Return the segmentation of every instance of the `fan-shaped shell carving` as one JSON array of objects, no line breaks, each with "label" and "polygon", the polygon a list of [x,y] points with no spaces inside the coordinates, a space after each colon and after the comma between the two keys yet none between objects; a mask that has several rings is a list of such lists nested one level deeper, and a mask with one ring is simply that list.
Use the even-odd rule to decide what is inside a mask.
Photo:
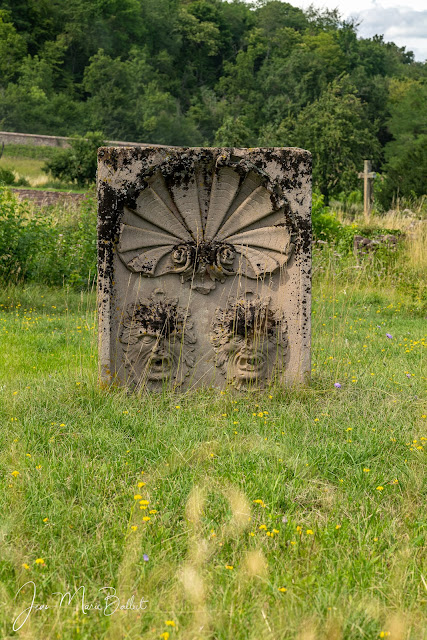
[{"label": "fan-shaped shell carving", "polygon": [[255,279],[284,267],[293,251],[290,229],[283,224],[283,212],[277,204],[261,173],[253,167],[245,171],[240,167],[217,163],[213,166],[201,162],[189,171],[175,175],[175,180],[167,179],[160,170],[149,179],[137,198],[135,209],[125,208],[121,226],[118,255],[130,271],[149,277],[173,273],[179,274],[182,282],[191,280],[191,287],[205,294],[215,288],[215,281],[224,281],[227,276],[239,274]]}]

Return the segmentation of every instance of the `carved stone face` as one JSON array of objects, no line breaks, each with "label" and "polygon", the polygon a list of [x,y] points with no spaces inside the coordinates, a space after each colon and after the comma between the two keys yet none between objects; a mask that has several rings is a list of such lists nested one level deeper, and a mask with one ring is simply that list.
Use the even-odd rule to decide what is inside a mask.
[{"label": "carved stone face", "polygon": [[164,381],[168,380],[176,369],[176,362],[177,362],[175,345],[168,343],[167,337],[161,334],[151,333],[146,329],[141,328],[138,340],[138,357],[137,362],[138,368],[141,372],[141,377],[145,372],[145,376],[148,381]]},{"label": "carved stone face", "polygon": [[223,310],[218,309],[212,326],[211,338],[216,354],[216,366],[222,369],[228,380],[238,388],[246,384],[255,383],[259,386],[271,379],[274,372],[284,368],[284,358],[286,354],[288,345],[285,320],[276,316],[268,307],[269,300],[262,301],[257,297],[252,300],[237,301]]},{"label": "carved stone face", "polygon": [[267,356],[264,349],[264,339],[259,343],[254,342],[253,336],[246,337],[235,335],[230,338],[229,342],[224,345],[224,350],[227,354],[228,360],[227,372],[229,378],[243,382],[255,382],[260,378],[266,377],[267,370]]},{"label": "carved stone face", "polygon": [[179,384],[188,372],[189,367],[193,366],[191,354],[196,339],[191,331],[192,327],[188,312],[179,307],[176,299],[166,299],[161,291],[155,291],[150,299],[140,301],[129,306],[123,320],[120,342],[126,355],[125,364],[136,387],[140,388],[149,383],[154,386],[172,380]]}]

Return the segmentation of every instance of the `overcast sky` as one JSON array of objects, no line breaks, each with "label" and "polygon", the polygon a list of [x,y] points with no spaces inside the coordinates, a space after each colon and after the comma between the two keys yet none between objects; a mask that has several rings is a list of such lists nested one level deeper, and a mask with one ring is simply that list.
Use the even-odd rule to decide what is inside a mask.
[{"label": "overcast sky", "polygon": [[306,8],[311,4],[318,8],[326,7],[330,9],[337,8],[344,18],[355,17],[360,24],[358,32],[361,37],[371,37],[376,34],[383,34],[386,41],[392,41],[396,44],[414,52],[416,60],[423,61],[427,60],[427,0],[409,0],[405,3],[400,0],[346,0],[289,0],[290,4]]}]

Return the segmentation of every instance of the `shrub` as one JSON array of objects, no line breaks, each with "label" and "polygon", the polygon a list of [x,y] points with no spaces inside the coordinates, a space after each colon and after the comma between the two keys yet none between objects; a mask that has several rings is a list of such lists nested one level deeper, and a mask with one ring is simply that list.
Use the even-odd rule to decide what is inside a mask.
[{"label": "shrub", "polygon": [[27,281],[33,281],[50,285],[68,284],[80,288],[85,287],[90,277],[96,274],[96,209],[93,199],[85,199],[78,214],[63,207],[46,210],[32,209],[28,202],[20,202],[8,189],[0,188],[0,281],[16,283]]},{"label": "shrub", "polygon": [[327,242],[338,240],[342,231],[343,226],[336,217],[335,214],[331,213],[329,207],[324,204],[324,195],[313,191],[312,200],[312,226],[314,239]]},{"label": "shrub", "polygon": [[82,187],[92,184],[96,180],[97,160],[97,149],[104,144],[103,134],[99,132],[87,132],[84,137],[78,136],[72,139],[70,148],[59,150],[43,167],[43,171],[50,174],[55,178],[63,182],[75,182]]},{"label": "shrub", "polygon": [[13,172],[5,168],[1,167],[0,168],[0,184],[7,185],[13,185],[15,181],[15,177]]}]

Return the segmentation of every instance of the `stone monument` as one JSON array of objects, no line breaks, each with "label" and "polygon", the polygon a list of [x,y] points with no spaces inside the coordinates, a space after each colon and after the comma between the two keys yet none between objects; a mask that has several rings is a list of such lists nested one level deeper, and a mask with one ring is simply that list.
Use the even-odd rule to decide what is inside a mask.
[{"label": "stone monument", "polygon": [[307,381],[310,373],[311,213],[311,157],[308,152],[293,148],[242,149],[238,148],[124,148],[106,147],[99,150],[98,179],[99,218],[98,223],[98,258],[99,350],[101,382],[130,386],[136,390],[206,386],[260,387],[275,382],[284,385]]}]

